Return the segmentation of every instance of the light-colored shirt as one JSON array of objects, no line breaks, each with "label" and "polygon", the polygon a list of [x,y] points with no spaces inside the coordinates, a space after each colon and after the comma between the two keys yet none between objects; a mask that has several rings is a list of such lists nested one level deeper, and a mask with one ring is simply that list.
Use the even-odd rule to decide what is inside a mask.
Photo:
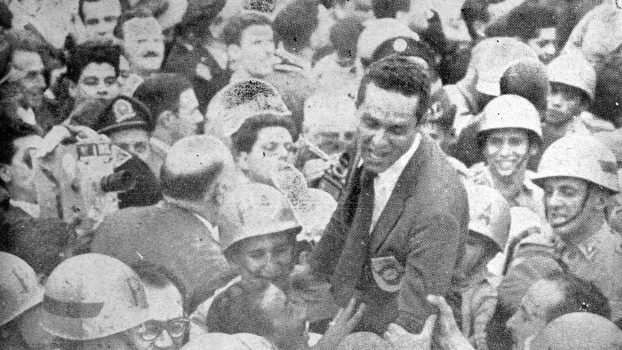
[{"label": "light-colored shirt", "polygon": [[401,174],[419,146],[421,139],[421,134],[418,133],[409,150],[402,155],[392,166],[385,171],[379,174],[374,180],[374,206],[371,225],[371,229],[372,231],[385,207]]},{"label": "light-colored shirt", "polygon": [[39,205],[32,203],[10,199],[9,203],[13,206],[18,208],[22,210],[32,217],[35,218],[39,218],[40,216],[40,209]]}]

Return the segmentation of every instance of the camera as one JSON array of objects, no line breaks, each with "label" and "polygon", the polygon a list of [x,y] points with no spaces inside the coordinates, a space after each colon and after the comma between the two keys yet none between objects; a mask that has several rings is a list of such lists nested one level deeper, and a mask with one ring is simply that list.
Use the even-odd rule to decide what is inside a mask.
[{"label": "camera", "polygon": [[97,224],[107,215],[118,210],[118,193],[132,189],[136,184],[136,180],[128,171],[114,171],[132,156],[120,148],[113,145],[105,136],[91,139],[84,139],[72,144],[58,146],[55,152],[44,158],[36,158],[35,165],[35,181],[39,206],[42,218],[55,217],[69,223],[79,220],[78,228],[87,230],[93,228]]}]

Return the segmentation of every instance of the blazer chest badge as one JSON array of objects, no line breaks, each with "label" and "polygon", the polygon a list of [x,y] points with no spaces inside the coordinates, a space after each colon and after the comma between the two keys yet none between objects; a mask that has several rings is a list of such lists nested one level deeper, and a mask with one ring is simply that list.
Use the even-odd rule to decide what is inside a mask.
[{"label": "blazer chest badge", "polygon": [[386,292],[391,292],[391,293],[399,291],[401,287],[401,281],[405,271],[404,267],[402,266],[394,256],[389,256],[385,257],[381,257],[371,258],[371,270],[374,279],[379,288]]}]

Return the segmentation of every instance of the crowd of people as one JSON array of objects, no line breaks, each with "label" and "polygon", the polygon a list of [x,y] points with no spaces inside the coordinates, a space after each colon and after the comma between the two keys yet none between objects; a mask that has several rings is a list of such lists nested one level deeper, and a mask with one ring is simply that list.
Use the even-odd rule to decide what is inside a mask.
[{"label": "crowd of people", "polygon": [[622,0],[2,0],[0,8],[0,348],[15,350],[175,350],[428,349],[475,350],[622,350]]}]

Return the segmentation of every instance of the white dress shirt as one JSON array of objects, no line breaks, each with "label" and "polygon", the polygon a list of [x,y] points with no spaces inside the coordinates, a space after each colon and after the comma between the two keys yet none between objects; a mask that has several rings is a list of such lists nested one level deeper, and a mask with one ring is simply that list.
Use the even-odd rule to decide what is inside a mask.
[{"label": "white dress shirt", "polygon": [[419,146],[421,139],[421,134],[417,133],[417,134],[410,149],[406,152],[389,168],[385,171],[379,174],[374,180],[374,206],[370,230],[374,230],[373,229],[389,199],[397,181],[406,166]]}]

